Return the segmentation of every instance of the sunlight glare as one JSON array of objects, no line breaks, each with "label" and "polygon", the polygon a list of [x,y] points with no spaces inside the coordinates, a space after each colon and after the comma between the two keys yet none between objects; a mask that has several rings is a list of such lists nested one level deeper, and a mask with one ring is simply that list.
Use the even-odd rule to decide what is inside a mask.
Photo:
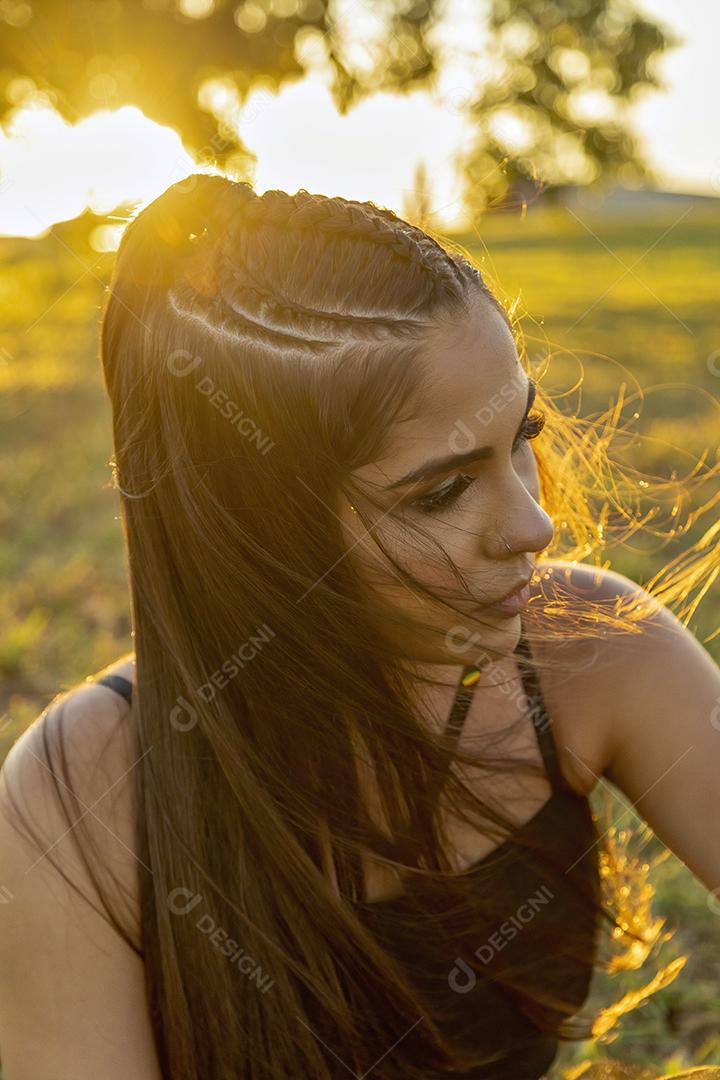
[{"label": "sunlight glare", "polygon": [[45,234],[54,222],[73,219],[87,208],[97,214],[105,214],[122,205],[148,201],[172,183],[193,172],[194,162],[184,149],[177,131],[152,122],[135,106],[125,106],[115,111],[99,111],[74,125],[69,124],[53,109],[45,107],[27,107],[16,112],[5,132],[0,131],[0,235],[38,237]]}]

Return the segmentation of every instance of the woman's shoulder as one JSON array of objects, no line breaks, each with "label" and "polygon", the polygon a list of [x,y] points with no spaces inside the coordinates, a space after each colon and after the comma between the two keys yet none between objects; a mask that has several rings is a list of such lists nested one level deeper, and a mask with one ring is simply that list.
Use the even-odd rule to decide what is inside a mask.
[{"label": "woman's shoulder", "polygon": [[[610,763],[613,728],[622,712],[624,697],[629,693],[641,656],[652,656],[652,639],[639,619],[634,630],[618,628],[608,633],[600,624],[598,633],[571,635],[563,642],[561,662],[556,666],[551,637],[546,645],[540,639],[536,647],[540,662],[538,676],[553,728],[560,765],[565,776],[576,790],[588,795],[605,773]],[[533,586],[533,592],[546,601],[560,600],[569,593],[576,599],[600,604],[607,613],[623,598],[647,599],[653,608],[663,609],[639,584],[615,570],[579,562],[569,562],[558,559],[537,559],[538,581]],[[647,618],[645,627],[655,620]]]},{"label": "woman's shoulder", "polygon": [[135,743],[131,711],[121,696],[96,680],[106,674],[119,674],[133,682],[133,654],[126,654],[99,672],[57,694],[12,745],[0,768],[0,808],[2,844],[11,844],[13,835],[25,834],[22,843],[29,865],[43,864],[44,873],[66,874],[92,903],[99,904],[95,884],[84,863],[83,852],[89,850],[91,859],[101,853],[103,878],[107,888],[106,872],[111,874],[123,920],[136,938],[139,930],[138,854],[136,836],[135,772],[142,760]]},{"label": "woman's shoulder", "polygon": [[642,592],[642,587],[623,574],[609,567],[569,560],[537,558],[536,563],[538,573],[546,572],[548,581],[552,590],[568,589],[595,601],[611,599],[619,595]]},{"label": "woman's shoulder", "polygon": [[[135,685],[135,656],[134,652],[130,651],[109,664],[104,668],[94,674],[88,677],[83,685],[97,685],[101,679],[109,675],[117,675],[125,679]],[[100,682],[101,689],[106,689]]]},{"label": "woman's shoulder", "polygon": [[130,653],[122,656],[102,669],[58,693],[13,743],[2,765],[4,776],[19,769],[37,771],[33,766],[41,758],[60,753],[61,747],[66,749],[69,761],[85,784],[100,783],[99,774],[111,765],[127,764],[126,757],[134,745],[127,707],[120,695],[99,681],[106,675],[119,675],[134,684],[134,654]]},{"label": "woman's shoulder", "polygon": [[[3,1066],[14,1076],[50,1076],[61,1058],[72,1076],[135,1077],[159,1080],[160,1075],[146,1002],[138,894],[138,857],[135,851],[132,781],[138,766],[129,727],[132,712],[120,696],[91,678],[59,693],[13,744],[0,769],[0,1022]],[[129,677],[126,658],[104,669]]]},{"label": "woman's shoulder", "polygon": [[120,675],[135,685],[134,653],[127,653],[100,670],[58,693],[16,740],[2,764],[3,773],[15,772],[22,764],[24,769],[35,771],[33,763],[65,751],[69,765],[78,775],[77,779],[86,787],[85,795],[97,794],[89,785],[101,785],[114,769],[129,764],[128,757],[134,750],[133,730],[127,705],[118,694],[99,680],[108,675]]}]

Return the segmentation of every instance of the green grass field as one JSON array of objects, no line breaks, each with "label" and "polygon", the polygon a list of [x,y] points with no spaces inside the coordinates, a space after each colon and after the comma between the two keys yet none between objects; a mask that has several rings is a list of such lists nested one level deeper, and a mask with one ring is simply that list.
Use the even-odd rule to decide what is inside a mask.
[{"label": "green grass field", "polygon": [[[0,239],[0,521],[0,577],[2,581],[0,631],[0,755],[57,692],[89,676],[131,648],[128,589],[116,499],[110,483],[110,417],[98,357],[98,318],[113,255],[98,255],[80,243],[80,232],[69,225],[40,241]],[[689,473],[705,450],[710,464],[716,460],[720,422],[720,261],[717,241],[720,212],[698,205],[643,221],[592,217],[567,210],[531,211],[526,219],[490,218],[479,237],[458,237],[508,298],[520,297],[528,356],[534,364],[550,351],[553,359],[544,384],[568,392],[582,379],[582,389],[568,394],[568,406],[588,415],[607,409],[625,384],[624,419],[639,411],[635,429],[642,437],[626,456],[637,468],[665,478]],[[720,1063],[720,902],[714,912],[704,891],[674,857],[658,866],[656,908],[677,929],[660,956],[687,955],[687,964],[676,980],[627,1017],[600,1045],[576,1044],[563,1049],[556,1076],[573,1063],[609,1056],[654,1066],[658,1072]],[[636,539],[630,547],[609,553],[615,568],[642,582],[700,535],[697,527],[680,540]],[[703,642],[720,626],[720,589],[715,585],[688,625]],[[623,975],[622,990],[644,985],[648,977],[646,970]],[[637,820],[618,797],[615,810],[625,826]],[[705,645],[720,663],[720,634]],[[647,854],[662,850],[659,840],[650,838]]]}]

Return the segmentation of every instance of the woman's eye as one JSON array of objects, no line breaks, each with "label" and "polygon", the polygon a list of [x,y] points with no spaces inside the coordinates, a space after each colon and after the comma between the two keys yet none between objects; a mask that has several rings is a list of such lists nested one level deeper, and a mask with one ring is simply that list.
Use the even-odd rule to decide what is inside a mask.
[{"label": "woman's eye", "polygon": [[456,501],[473,482],[474,478],[460,473],[450,484],[413,501],[412,506],[424,513],[432,513],[449,505]]},{"label": "woman's eye", "polygon": [[[411,506],[423,513],[430,514],[452,506],[468,489],[476,479],[466,474],[458,474],[451,483],[424,496],[412,501]],[[513,445],[513,453],[528,441],[537,437],[543,429],[545,422],[545,414],[538,411],[526,417]]]}]

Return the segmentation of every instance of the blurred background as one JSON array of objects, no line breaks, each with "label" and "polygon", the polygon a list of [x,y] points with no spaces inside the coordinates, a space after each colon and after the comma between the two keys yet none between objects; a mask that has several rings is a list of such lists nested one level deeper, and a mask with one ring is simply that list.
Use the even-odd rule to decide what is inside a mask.
[{"label": "blurred background", "polygon": [[[646,531],[607,553],[615,568],[642,583],[717,525],[698,512],[718,496],[717,481],[703,486],[703,473],[717,461],[720,426],[720,134],[716,113],[720,5],[711,0],[270,0],[0,0],[0,757],[53,696],[132,650],[127,577],[111,469],[110,413],[98,359],[98,320],[115,250],[128,215],[191,171],[222,171],[263,191],[275,187],[371,200],[468,249],[495,290],[521,317],[528,359],[568,409],[588,419],[616,407],[627,431],[623,462],[634,470],[639,509],[651,512]],[[586,1075],[587,1063],[613,1057],[636,1066],[642,1079],[720,1062],[720,900],[707,894],[611,789],[601,791],[618,825],[637,833],[639,859],[655,866],[655,909],[674,931],[660,960],[684,957],[678,976],[596,1041],[564,1048],[553,1078]],[[674,610],[720,663],[720,592],[716,584]],[[646,971],[631,971],[614,978],[631,992],[647,983]],[[643,486],[665,480],[661,501],[642,507]]]}]

